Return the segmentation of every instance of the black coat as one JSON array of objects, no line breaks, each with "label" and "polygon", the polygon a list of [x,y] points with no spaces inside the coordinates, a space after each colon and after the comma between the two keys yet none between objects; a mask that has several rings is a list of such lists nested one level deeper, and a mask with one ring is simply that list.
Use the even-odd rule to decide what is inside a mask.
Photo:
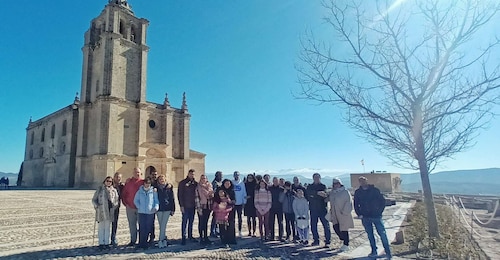
[{"label": "black coat", "polygon": [[317,196],[318,191],[326,191],[326,187],[323,183],[316,184],[312,184],[308,185],[306,191],[306,197],[309,202],[309,208],[311,212],[314,212],[318,214],[326,214],[327,210],[327,203],[325,198],[318,195]]},{"label": "black coat", "polygon": [[256,217],[256,210],[254,202],[255,190],[257,184],[255,183],[257,182],[248,182],[244,184],[246,185],[245,186],[248,198],[244,208],[244,212],[245,216],[254,217]]},{"label": "black coat", "polygon": [[279,200],[280,195],[284,190],[282,187],[273,185],[269,187],[269,191],[271,192],[272,198],[272,203],[271,210],[275,211],[276,212],[282,212],[282,205]]},{"label": "black coat", "polygon": [[180,207],[189,208],[195,208],[195,202],[197,182],[194,180],[190,180],[186,178],[179,182],[178,191],[177,197],[178,197]]},{"label": "black coat", "polygon": [[385,208],[385,199],[378,188],[374,187],[373,185],[369,185],[367,190],[365,190],[360,187],[355,191],[354,198],[354,208],[357,215],[360,216],[372,218],[377,218],[381,217],[383,212]]},{"label": "black coat", "polygon": [[170,185],[165,186],[162,188],[159,184],[157,187],[157,191],[159,203],[159,211],[175,211],[175,200],[174,196],[173,187]]}]

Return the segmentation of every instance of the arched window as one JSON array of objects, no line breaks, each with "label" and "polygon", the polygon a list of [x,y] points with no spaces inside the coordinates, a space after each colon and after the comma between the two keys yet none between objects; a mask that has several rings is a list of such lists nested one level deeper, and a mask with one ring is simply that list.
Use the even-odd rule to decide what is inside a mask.
[{"label": "arched window", "polygon": [[64,120],[62,126],[62,136],[66,136],[67,128],[67,120]]},{"label": "arched window", "polygon": [[42,158],[43,158],[44,152],[44,150],[42,146],[39,151],[39,157]]},{"label": "arched window", "polygon": [[55,124],[53,124],[51,128],[51,135],[50,133],[51,139],[54,139],[55,135]]},{"label": "arched window", "polygon": [[30,137],[31,141],[30,139],[30,145],[33,145],[34,143],[34,132],[31,132],[31,139]]},{"label": "arched window", "polygon": [[45,138],[45,127],[42,131],[41,138],[41,142],[44,142]]}]

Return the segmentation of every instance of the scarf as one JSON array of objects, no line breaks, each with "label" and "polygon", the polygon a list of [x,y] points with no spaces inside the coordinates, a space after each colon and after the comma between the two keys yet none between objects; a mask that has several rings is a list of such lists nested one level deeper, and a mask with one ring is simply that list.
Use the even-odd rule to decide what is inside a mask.
[{"label": "scarf", "polygon": [[197,189],[200,200],[200,204],[204,205],[209,204],[209,201],[213,195],[213,190],[211,185],[208,181],[204,183],[198,183]]},{"label": "scarf", "polygon": [[106,187],[105,192],[108,199],[114,207],[115,204],[116,206],[116,202],[118,199],[116,195],[118,194],[116,192],[112,192],[116,189],[112,186],[108,186],[110,187]]}]

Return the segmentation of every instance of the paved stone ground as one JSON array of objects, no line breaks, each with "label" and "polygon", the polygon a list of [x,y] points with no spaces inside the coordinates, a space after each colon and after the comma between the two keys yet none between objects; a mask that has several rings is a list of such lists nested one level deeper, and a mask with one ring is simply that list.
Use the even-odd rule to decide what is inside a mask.
[{"label": "paved stone ground", "polygon": [[[0,258],[5,259],[182,259],[360,259],[366,259],[358,255],[367,255],[370,249],[366,247],[366,235],[359,220],[355,219],[355,228],[350,231],[352,253],[356,254],[345,253],[337,254],[341,243],[332,231],[332,243],[330,248],[318,247],[305,247],[290,243],[283,243],[274,241],[261,244],[257,238],[245,237],[238,239],[238,244],[229,248],[222,247],[217,241],[211,246],[203,247],[196,243],[192,243],[185,246],[180,245],[180,230],[181,216],[178,211],[169,221],[167,228],[167,236],[172,239],[173,245],[163,249],[155,248],[144,250],[124,247],[129,241],[128,226],[124,208],[120,213],[118,236],[120,246],[113,249],[101,251],[96,248],[97,238],[93,241],[94,225],[94,210],[90,201],[94,191],[90,190],[9,190],[0,192]],[[401,218],[400,205],[387,208],[385,212],[386,221]],[[245,218],[244,220],[243,234],[247,234]],[[194,235],[197,234],[197,223],[195,219]],[[322,237],[322,226],[319,224],[320,237]],[[156,231],[157,237],[160,232]],[[156,222],[155,227],[159,228]]]}]

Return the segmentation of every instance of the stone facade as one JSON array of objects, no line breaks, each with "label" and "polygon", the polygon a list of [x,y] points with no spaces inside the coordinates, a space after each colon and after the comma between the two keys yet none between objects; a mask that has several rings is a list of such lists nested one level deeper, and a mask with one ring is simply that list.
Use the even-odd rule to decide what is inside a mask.
[{"label": "stone facade", "polygon": [[396,173],[367,173],[363,174],[359,173],[350,174],[351,178],[351,185],[353,191],[359,188],[359,183],[358,179],[362,176],[366,177],[369,184],[373,184],[376,187],[382,192],[386,193],[390,193],[401,192],[401,183],[402,179],[400,178],[400,174]]},{"label": "stone facade", "polygon": [[109,1],[99,16],[92,20],[89,30],[85,34],[85,42],[83,48],[83,60],[81,98],[76,97],[73,104],[36,121],[30,122],[27,128],[26,151],[23,165],[22,186],[92,187],[102,182],[105,176],[120,172],[125,178],[131,176],[134,167],[140,167],[146,174],[155,169],[161,174],[166,174],[170,181],[177,183],[186,175],[188,169],[193,168],[202,174],[205,170],[205,154],[191,150],[189,141],[190,121],[185,94],[181,108],[171,108],[167,95],[162,105],[146,101],[146,76],[148,47],[146,43],[146,32],[149,22],[145,19],[136,17],[125,1]]}]

